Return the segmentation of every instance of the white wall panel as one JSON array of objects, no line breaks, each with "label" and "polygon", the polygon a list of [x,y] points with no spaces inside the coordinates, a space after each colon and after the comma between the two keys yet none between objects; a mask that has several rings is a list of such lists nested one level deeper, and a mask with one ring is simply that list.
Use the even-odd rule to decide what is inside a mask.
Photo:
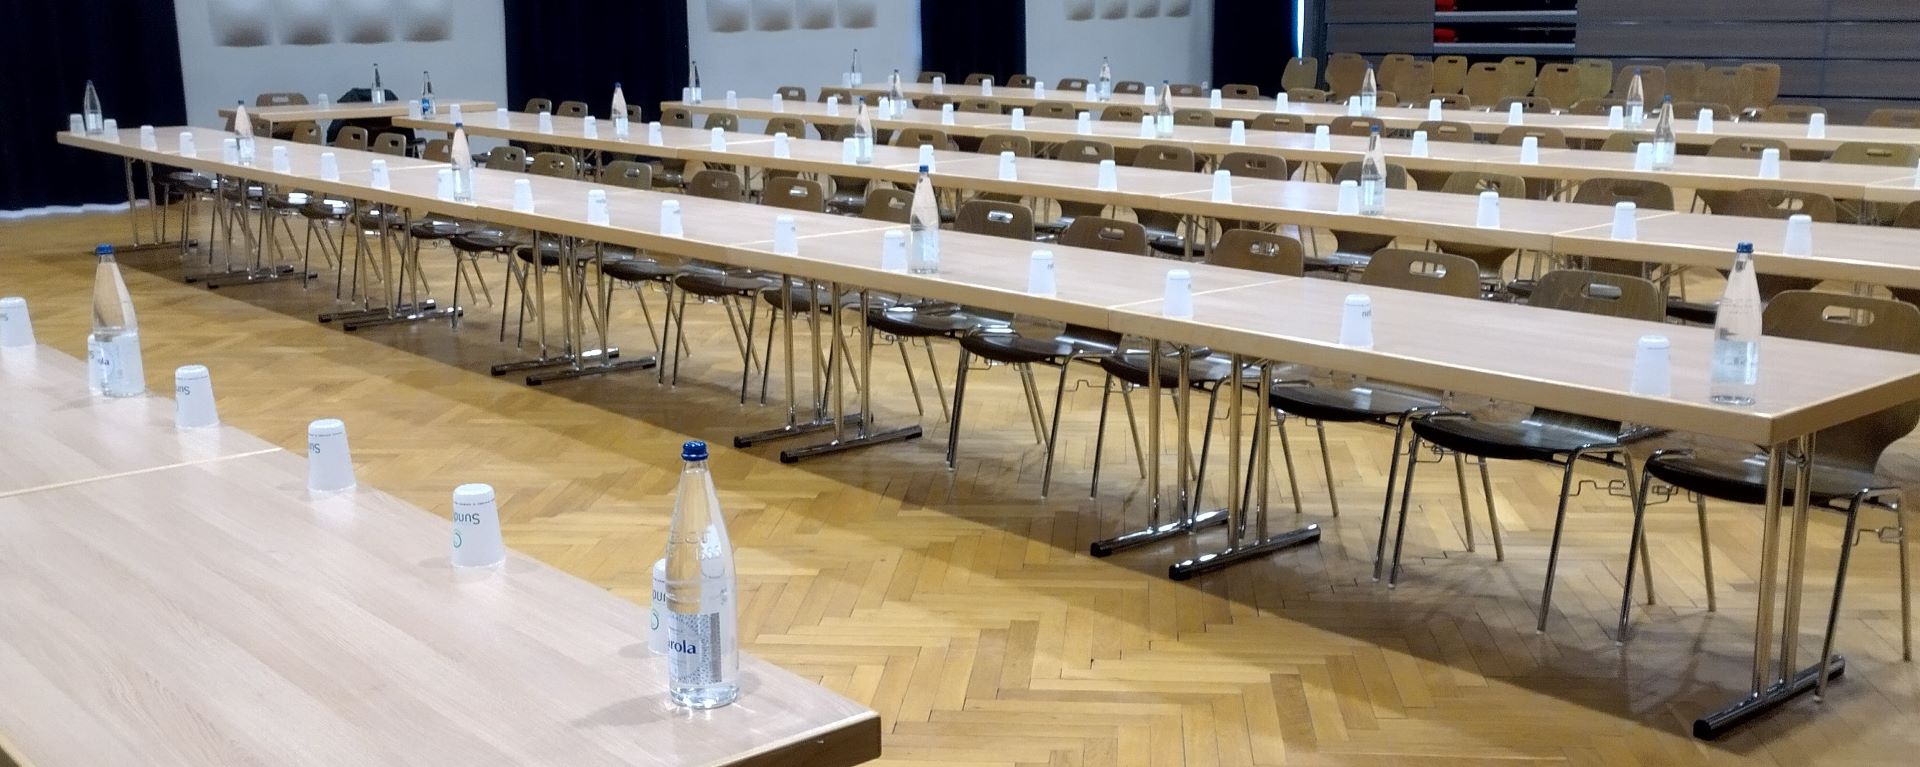
[{"label": "white wall panel", "polygon": [[1066,77],[1095,78],[1102,56],[1110,57],[1116,79],[1199,83],[1210,78],[1212,63],[1212,0],[1028,0],[1028,74],[1051,83]]},{"label": "white wall panel", "polygon": [[[689,0],[689,42],[693,57],[700,62],[703,85],[708,97],[718,99],[729,89],[746,96],[766,96],[782,85],[800,85],[816,95],[820,85],[838,84],[849,67],[853,49],[859,48],[866,82],[881,83],[894,67],[910,78],[919,70],[920,38],[918,3],[911,0],[753,0],[750,7],[742,0]],[[776,30],[763,28],[762,7],[779,3],[787,25]],[[753,23],[746,27],[738,22],[741,11],[748,10]]]}]

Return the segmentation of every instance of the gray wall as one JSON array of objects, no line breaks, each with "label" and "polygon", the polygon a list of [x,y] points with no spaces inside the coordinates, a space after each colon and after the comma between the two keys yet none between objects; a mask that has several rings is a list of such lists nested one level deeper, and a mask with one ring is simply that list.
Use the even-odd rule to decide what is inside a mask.
[{"label": "gray wall", "polygon": [[[1212,0],[1027,0],[1027,35],[1028,73],[1051,84],[1064,77],[1096,78],[1101,57],[1110,57],[1116,80],[1163,81],[1198,83],[1209,78],[1212,66]],[[1281,53],[1282,63],[1289,54]]]},{"label": "gray wall", "polygon": [[910,80],[918,74],[921,45],[917,0],[689,0],[689,42],[693,57],[700,62],[703,87],[707,99],[719,99],[729,89],[745,97],[769,97],[779,86],[798,85],[815,95],[820,86],[837,85],[850,66],[852,49],[859,48],[866,83],[882,83],[896,67]]}]

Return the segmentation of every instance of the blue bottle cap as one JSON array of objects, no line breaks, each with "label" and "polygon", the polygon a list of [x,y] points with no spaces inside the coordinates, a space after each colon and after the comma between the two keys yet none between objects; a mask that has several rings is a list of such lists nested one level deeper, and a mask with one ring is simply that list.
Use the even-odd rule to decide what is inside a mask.
[{"label": "blue bottle cap", "polygon": [[105,255],[111,255],[115,252],[113,246],[107,243],[103,243],[96,246],[95,251],[96,256]]},{"label": "blue bottle cap", "polygon": [[464,125],[463,122],[455,122],[453,126],[457,129],[463,129]]},{"label": "blue bottle cap", "polygon": [[925,174],[930,172],[930,166],[926,165],[919,165],[919,173]]},{"label": "blue bottle cap", "polygon": [[694,440],[685,442],[682,449],[682,459],[688,461],[703,461],[708,459],[708,451],[707,444],[702,441]]},{"label": "blue bottle cap", "polygon": [[1736,253],[1749,254],[1754,253],[1754,248],[1751,242],[1739,242],[1736,247]]}]

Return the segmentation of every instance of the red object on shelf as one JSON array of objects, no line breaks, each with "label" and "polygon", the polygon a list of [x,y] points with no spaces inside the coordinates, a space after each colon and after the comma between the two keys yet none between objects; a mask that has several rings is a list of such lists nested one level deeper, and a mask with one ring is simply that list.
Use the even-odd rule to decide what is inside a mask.
[{"label": "red object on shelf", "polygon": [[1435,10],[1438,12],[1452,12],[1458,9],[1456,0],[1435,0]]},{"label": "red object on shelf", "polygon": [[1450,43],[1457,42],[1457,34],[1454,29],[1445,27],[1434,27],[1433,40],[1437,43]]}]

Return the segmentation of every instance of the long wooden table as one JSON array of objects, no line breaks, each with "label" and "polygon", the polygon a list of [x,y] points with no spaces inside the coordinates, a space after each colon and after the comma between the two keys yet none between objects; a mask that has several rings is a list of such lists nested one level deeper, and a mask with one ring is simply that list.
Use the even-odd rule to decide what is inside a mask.
[{"label": "long wooden table", "polygon": [[[1333,368],[1383,380],[1395,380],[1765,445],[1773,471],[1783,477],[1789,451],[1812,458],[1814,432],[1911,400],[1920,392],[1920,356],[1766,338],[1756,406],[1737,408],[1711,404],[1705,396],[1712,330],[1371,288],[1377,340],[1371,349],[1342,348],[1336,339],[1343,298],[1356,287],[1301,279],[1196,273],[1193,318],[1165,318],[1151,294],[1170,266],[1164,262],[1054,247],[1093,267],[1062,277],[1058,298],[1040,299],[1017,289],[1030,244],[981,240],[955,249],[939,275],[887,273],[878,267],[880,230],[855,228],[834,233],[825,216],[724,202],[710,212],[687,209],[687,236],[662,236],[648,216],[662,200],[683,198],[651,191],[606,189],[614,213],[607,224],[586,221],[584,199],[590,182],[545,178],[536,213],[444,201],[398,181],[426,171],[403,171],[388,190],[194,158],[186,162],[121,142],[62,134],[60,142],[109,153],[175,162],[282,185],[312,187],[443,215],[481,218],[582,239],[705,258],[815,280],[976,304],[1003,311],[1056,315],[1104,319],[1100,326],[1184,345],[1212,344],[1222,352]],[[1790,609],[1780,620],[1780,660],[1776,667],[1773,642],[1779,584],[1785,582],[1787,606],[1799,606],[1804,577],[1808,493],[1797,493],[1790,516],[1773,493],[1765,511],[1751,691],[1726,709],[1709,715],[1695,730],[1712,736],[1813,688],[1817,672],[1845,669],[1839,657],[1802,669],[1798,653],[1799,613]],[[1646,334],[1667,335],[1672,345],[1674,397],[1631,394],[1628,373],[1634,341]],[[803,236],[797,254],[774,253],[770,236],[775,217],[793,215]],[[766,232],[764,240],[727,245],[701,241],[693,226],[715,226],[731,232]],[[518,174],[490,173],[476,177],[485,199],[498,201]],[[1792,549],[1783,582],[1778,561],[1783,534]]]},{"label": "long wooden table", "polygon": [[130,472],[90,466],[98,475],[0,496],[0,662],[0,759],[27,767],[242,764],[853,765],[880,754],[880,720],[871,710],[751,656],[741,657],[742,697],[733,705],[695,715],[667,701],[664,661],[647,653],[647,610],[515,552],[498,570],[460,571],[448,565],[447,520],[366,486],[333,497],[309,497],[303,458],[274,447],[198,461],[176,454],[175,443],[203,436],[227,441],[243,434],[230,428],[182,433],[147,412],[171,412],[171,400],[150,396],[101,403],[88,397],[84,364],[47,347],[0,352],[0,396],[10,425],[25,401],[62,408],[98,424],[31,423],[0,445],[0,467],[35,459],[44,444],[17,437],[110,431],[121,452],[152,454],[152,465]]},{"label": "long wooden table", "polygon": [[[1337,187],[1317,183],[1236,178],[1231,203],[1214,202],[1210,175],[1119,166],[1116,189],[1104,192],[1093,185],[1095,168],[1083,163],[1023,157],[1018,164],[1018,181],[1000,180],[997,157],[942,150],[935,152],[934,180],[938,186],[1172,212],[1203,218],[1243,220],[1357,231],[1394,236],[1707,268],[1728,268],[1734,240],[1749,239],[1757,246],[1756,266],[1762,273],[1920,288],[1920,231],[1824,222],[1813,225],[1814,255],[1784,255],[1785,221],[1641,209],[1636,213],[1640,231],[1635,242],[1611,239],[1612,208],[1546,200],[1502,199],[1502,227],[1478,227],[1475,196],[1413,190],[1392,192],[1386,216],[1339,213]],[[491,117],[465,123],[470,134],[605,152],[873,179],[909,186],[917,179],[918,149],[877,145],[873,164],[845,163],[840,143],[791,137],[788,157],[776,157],[770,136],[729,132],[725,151],[712,151],[710,130],[663,127],[661,144],[647,143],[645,126],[635,126],[628,139],[619,139],[603,126],[596,138],[586,138],[579,118],[554,118],[553,132],[541,132],[533,115],[510,115],[504,128]],[[422,130],[451,130],[450,119],[399,118],[395,124]],[[1829,179],[1851,174],[1882,175],[1894,169],[1800,163],[1835,170]],[[1861,197],[1863,187],[1828,182],[1827,189]],[[1476,146],[1462,156],[1484,155],[1513,147]],[[900,125],[927,125],[938,113],[922,113]],[[1615,163],[1632,158],[1618,153],[1584,152]]]},{"label": "long wooden table", "polygon": [[[270,124],[293,122],[351,120],[394,118],[412,115],[417,112],[418,99],[398,99],[377,104],[369,102],[332,103],[323,107],[317,104],[294,104],[274,106],[247,107],[250,118]],[[497,103],[486,100],[450,99],[435,101],[436,108],[444,112],[457,104],[468,115],[493,112],[497,107]],[[222,118],[231,118],[235,113],[235,107],[223,107],[217,111]]]}]

